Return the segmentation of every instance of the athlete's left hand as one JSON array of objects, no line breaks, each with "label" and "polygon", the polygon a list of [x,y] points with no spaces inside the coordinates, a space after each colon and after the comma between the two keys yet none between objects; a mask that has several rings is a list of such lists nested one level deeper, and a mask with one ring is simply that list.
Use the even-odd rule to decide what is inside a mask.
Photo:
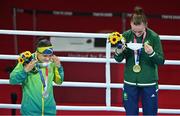
[{"label": "athlete's left hand", "polygon": [[151,46],[148,44],[144,44],[144,49],[147,54],[152,54],[153,53],[153,49],[152,46]]},{"label": "athlete's left hand", "polygon": [[51,58],[53,62],[54,62],[57,67],[60,67],[61,66],[60,59],[56,56],[54,54]]}]

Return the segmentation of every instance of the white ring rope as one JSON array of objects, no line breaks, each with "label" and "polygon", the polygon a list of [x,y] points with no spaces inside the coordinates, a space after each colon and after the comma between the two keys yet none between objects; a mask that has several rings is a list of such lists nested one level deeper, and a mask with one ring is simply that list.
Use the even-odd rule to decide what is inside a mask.
[{"label": "white ring rope", "polygon": [[[75,111],[79,110],[82,111],[119,111],[123,112],[125,111],[123,107],[112,107],[96,106],[61,106],[57,105],[56,108],[58,110],[68,110],[72,111],[70,110]],[[180,114],[180,110],[178,109],[158,109],[158,113],[167,114]],[[21,108],[21,104],[0,104],[0,108],[9,109],[19,109]],[[142,108],[139,108],[139,111],[142,112]]]},{"label": "white ring rope", "polygon": [[[106,83],[78,82],[65,82],[60,86],[65,87],[89,87],[102,88],[106,88],[106,106],[56,106],[58,111],[59,110],[82,110],[101,111],[120,111],[124,112],[125,111],[123,107],[115,107],[111,106],[111,88],[122,88],[124,84],[120,83],[111,83],[110,76],[110,63],[118,63],[112,58],[110,58],[110,50],[111,46],[107,41],[106,44],[106,58],[96,58],[68,57],[58,57],[64,62],[83,62],[102,63],[106,63]],[[23,35],[42,36],[52,36],[67,37],[94,38],[106,38],[110,35],[108,34],[87,33],[67,32],[59,32],[39,31],[34,31],[14,30],[0,30],[0,34],[19,35]],[[167,108],[169,109],[158,109],[159,114],[160,113],[171,114],[180,114],[180,109],[171,109]],[[159,89],[164,90],[180,90],[180,86],[178,85],[159,85]],[[16,55],[10,55],[0,54],[0,59],[3,60],[16,60],[20,56]],[[21,105],[19,104],[0,104],[0,108],[19,109],[20,109]],[[160,39],[163,40],[180,40],[180,36],[160,35]],[[180,65],[180,61],[178,60],[166,60],[165,63],[167,65]],[[0,79],[0,84],[9,84],[9,80],[7,79]],[[142,108],[140,108],[140,112],[142,112]],[[125,61],[124,61],[120,63],[125,63]],[[56,85],[54,84],[54,86],[58,86]]]},{"label": "white ring rope", "polygon": [[15,35],[25,35],[40,36],[52,36],[67,37],[76,37],[80,38],[78,37],[85,38],[107,38],[109,34],[103,34],[97,33],[99,34],[95,33],[86,33],[70,32],[57,32],[41,31],[32,31],[16,30],[0,30],[0,34],[4,34]]},{"label": "white ring rope", "polygon": [[[94,63],[106,63],[107,59],[105,58],[92,58],[78,57],[58,57],[62,60],[60,61],[67,62],[84,62],[91,63],[89,62]],[[19,56],[20,55],[10,55],[0,54],[0,59],[3,60],[17,60]],[[180,60],[165,60],[165,65],[180,65]],[[118,63],[112,58],[109,59],[110,63]],[[125,63],[125,60],[124,60],[120,63]]]},{"label": "white ring rope", "polygon": [[[77,37],[88,38],[86,37],[91,38],[106,38],[110,35],[109,34],[97,33],[86,33],[70,32],[58,32],[42,31],[33,31],[17,30],[0,30],[0,34],[18,35],[25,35],[40,36],[52,36],[67,37]],[[161,40],[180,40],[180,36],[164,35],[160,35]]]},{"label": "white ring rope", "polygon": [[[54,84],[54,86],[69,87],[82,87],[97,88],[105,88],[107,87],[106,83],[89,82],[73,82],[65,81],[61,84],[63,85],[58,85]],[[180,85],[159,85],[159,89],[162,90],[180,90]],[[123,84],[121,83],[110,83],[110,88],[123,88]],[[9,84],[9,80],[7,79],[0,79],[0,84]]]}]

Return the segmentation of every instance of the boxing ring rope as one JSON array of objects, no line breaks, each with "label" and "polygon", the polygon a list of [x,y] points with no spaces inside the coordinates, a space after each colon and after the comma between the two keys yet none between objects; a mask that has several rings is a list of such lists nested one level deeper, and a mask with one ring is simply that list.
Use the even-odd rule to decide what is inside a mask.
[{"label": "boxing ring rope", "polygon": [[[83,57],[85,58],[79,57],[58,57],[62,60],[60,61],[67,62],[79,62],[94,63],[106,63],[106,58],[87,58]],[[20,56],[18,55],[10,55],[0,54],[0,59],[3,60],[8,60],[6,59],[11,60],[18,60],[16,59]],[[180,60],[165,60],[165,65],[180,65]],[[110,63],[118,63],[112,58],[108,59],[110,60]],[[124,60],[120,63],[125,63],[125,60]]]},{"label": "boxing ring rope", "polygon": [[[54,86],[70,87],[81,87],[96,88],[105,88],[108,86],[104,83],[90,82],[74,82],[66,81],[61,84],[63,85],[58,85],[54,84]],[[178,85],[159,85],[159,89],[162,90],[180,90],[180,86]],[[115,83],[111,83],[110,86],[110,88],[123,88],[123,84],[121,83],[122,84]],[[7,79],[0,79],[0,84],[7,84],[7,85],[9,84],[9,80]]]},{"label": "boxing ring rope", "polygon": [[[122,88],[124,84],[120,83],[111,83],[110,74],[110,63],[118,63],[113,59],[111,57],[111,46],[109,42],[107,40],[106,45],[106,58],[93,58],[65,57],[58,57],[64,62],[82,62],[101,63],[106,63],[105,67],[106,69],[106,83],[77,82],[65,82],[60,86],[65,87],[87,87],[102,88],[106,88],[106,106],[56,106],[58,111],[59,110],[78,110],[105,111],[120,111],[124,112],[125,111],[123,107],[115,107],[111,106],[111,88]],[[92,38],[106,38],[110,35],[109,34],[91,33],[84,33],[64,32],[59,32],[39,31],[33,31],[15,30],[0,30],[0,34],[17,35],[22,35],[41,36],[52,36],[67,37]],[[180,114],[180,109],[161,109],[159,108],[157,113]],[[180,90],[180,86],[176,85],[159,85],[159,89],[164,90]],[[21,104],[0,104],[0,108],[20,109]],[[5,60],[17,60],[18,56],[19,55],[10,55],[0,54],[0,59]],[[180,40],[180,36],[160,35],[161,40]],[[180,65],[180,61],[176,60],[165,60],[165,65]],[[9,80],[7,79],[0,79],[0,84],[9,84]],[[140,112],[142,112],[142,108],[140,108]],[[125,63],[124,61],[121,63]],[[54,84],[54,86],[58,86],[56,85]]]}]

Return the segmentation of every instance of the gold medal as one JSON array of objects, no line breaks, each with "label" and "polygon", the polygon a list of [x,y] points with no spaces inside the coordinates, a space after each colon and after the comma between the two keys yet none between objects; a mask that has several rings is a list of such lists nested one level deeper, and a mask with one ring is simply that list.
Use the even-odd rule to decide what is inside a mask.
[{"label": "gold medal", "polygon": [[141,71],[141,68],[139,64],[137,64],[133,66],[133,71],[137,73]]}]

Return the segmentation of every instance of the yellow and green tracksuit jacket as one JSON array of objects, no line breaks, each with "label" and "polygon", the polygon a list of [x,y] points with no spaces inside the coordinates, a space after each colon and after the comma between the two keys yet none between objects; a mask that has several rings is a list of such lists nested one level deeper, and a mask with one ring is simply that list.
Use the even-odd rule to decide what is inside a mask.
[{"label": "yellow and green tracksuit jacket", "polygon": [[[49,67],[48,68],[48,86],[47,90],[49,94],[49,96],[48,98],[44,98],[42,95],[43,91],[44,93],[44,88],[42,83],[41,78],[39,73],[27,72],[26,73],[22,64],[18,63],[17,65],[11,73],[10,76],[10,84],[22,84],[23,98],[22,97],[21,107],[21,111],[22,115],[55,115],[56,113],[56,104],[54,99],[53,90],[53,80],[56,84],[60,84],[63,82],[64,78],[64,73],[63,68],[62,66],[58,68],[54,63],[51,63]],[[41,67],[40,70],[42,70],[43,77],[46,78],[45,73],[45,67]]]}]

